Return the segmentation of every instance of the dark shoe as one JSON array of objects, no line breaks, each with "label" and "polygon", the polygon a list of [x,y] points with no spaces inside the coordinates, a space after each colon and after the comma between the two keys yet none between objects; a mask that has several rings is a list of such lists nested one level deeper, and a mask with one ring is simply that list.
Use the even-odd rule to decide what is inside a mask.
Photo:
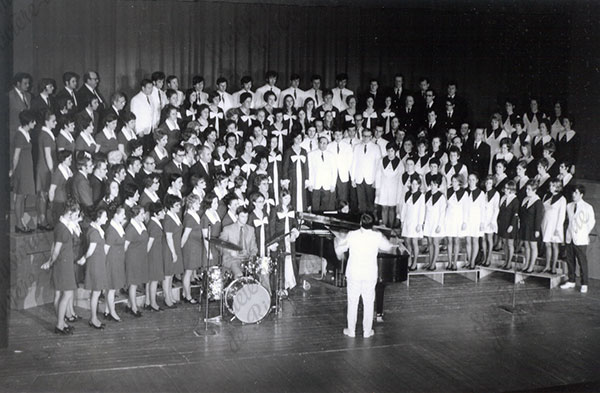
[{"label": "dark shoe", "polygon": [[28,234],[33,232],[35,230],[28,228],[21,228],[18,226],[15,227],[15,232],[17,233]]},{"label": "dark shoe", "polygon": [[94,324],[93,323],[92,321],[88,321],[88,325],[93,328],[100,330],[103,330],[105,328],[105,324],[102,324],[102,323],[98,326]]},{"label": "dark shoe", "polygon": [[44,231],[42,232],[48,231],[50,230],[48,226],[39,224],[38,223],[37,228],[40,231]]},{"label": "dark shoe", "polygon": [[150,310],[154,312],[159,312],[164,311],[159,307],[155,308],[151,306],[150,305],[149,310]]},{"label": "dark shoe", "polygon": [[417,270],[417,266],[416,265],[414,266],[410,266],[409,269],[411,271],[415,271]]},{"label": "dark shoe", "polygon": [[57,327],[55,327],[54,332],[55,334],[66,335],[71,335],[73,331],[65,327],[64,329],[60,329]]},{"label": "dark shoe", "polygon": [[455,266],[450,266],[452,267],[448,270],[453,271],[457,271],[457,266],[453,265]]},{"label": "dark shoe", "polygon": [[434,271],[436,270],[436,266],[437,265],[433,264],[431,266],[426,269],[429,271]]},{"label": "dark shoe", "polygon": [[105,314],[105,319],[110,321],[117,322],[121,322],[121,319],[117,319],[115,318],[110,314]]},{"label": "dark shoe", "polygon": [[173,304],[170,306],[165,303],[165,305],[164,303],[165,308],[169,309],[173,309],[177,308],[177,305]]},{"label": "dark shoe", "polygon": [[142,317],[142,313],[139,311],[132,311],[132,315],[137,318]]},{"label": "dark shoe", "polygon": [[66,317],[65,315],[65,321],[71,323],[77,322],[78,320],[82,319],[79,315],[75,314],[74,315],[70,317]]},{"label": "dark shoe", "polygon": [[196,299],[192,298],[183,298],[183,302],[190,304],[196,304],[198,303]]}]

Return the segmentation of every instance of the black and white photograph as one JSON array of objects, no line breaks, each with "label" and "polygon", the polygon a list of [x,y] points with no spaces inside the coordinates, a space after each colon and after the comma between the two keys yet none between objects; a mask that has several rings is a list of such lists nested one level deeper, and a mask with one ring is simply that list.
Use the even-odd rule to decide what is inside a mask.
[{"label": "black and white photograph", "polygon": [[327,393],[410,392],[600,392],[600,241],[595,217],[600,211],[600,0],[1,0],[0,5],[0,125],[0,233],[0,392],[182,393],[187,392]]}]

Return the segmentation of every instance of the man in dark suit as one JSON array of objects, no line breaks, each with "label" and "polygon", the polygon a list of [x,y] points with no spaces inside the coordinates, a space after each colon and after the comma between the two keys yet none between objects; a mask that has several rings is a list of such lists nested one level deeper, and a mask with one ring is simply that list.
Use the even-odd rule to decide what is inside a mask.
[{"label": "man in dark suit", "polygon": [[406,98],[410,93],[403,87],[404,79],[402,74],[399,73],[394,76],[394,86],[390,88],[387,94],[392,97],[392,107],[397,113],[405,107]]},{"label": "man in dark suit", "polygon": [[403,108],[402,108],[397,111],[397,115],[400,120],[400,127],[405,129],[410,135],[416,135],[416,132],[421,123],[420,124],[421,115],[418,109],[415,104],[415,100],[412,94],[408,94],[406,97]]},{"label": "man in dark suit", "polygon": [[447,95],[446,99],[451,99],[454,103],[455,107],[454,109],[458,118],[460,122],[464,121],[468,118],[469,114],[469,110],[467,100],[457,94],[457,83],[454,81],[450,81],[447,85]]},{"label": "man in dark suit", "polygon": [[122,117],[124,113],[124,108],[127,102],[125,94],[121,92],[117,91],[111,95],[111,106],[104,111],[102,118],[102,123],[104,118],[109,114],[112,113],[117,117],[117,127],[115,130],[116,133],[120,132],[124,125],[125,124]]},{"label": "man in dark suit", "polygon": [[213,189],[213,179],[215,172],[215,170],[211,163],[211,152],[209,147],[203,145],[197,147],[197,149],[199,160],[191,167],[190,171],[190,176],[194,175],[205,178],[207,182],[207,189]]},{"label": "man in dark suit", "polygon": [[71,192],[72,197],[78,202],[84,215],[90,219],[94,205],[93,200],[93,194],[89,179],[90,176],[94,168],[91,157],[86,153],[79,153],[77,161],[77,172],[74,173],[71,185],[72,185]]},{"label": "man in dark suit", "polygon": [[238,278],[242,276],[241,262],[253,256],[257,256],[258,250],[254,228],[247,224],[249,212],[244,206],[237,209],[237,222],[224,227],[219,236],[220,239],[237,245],[241,247],[243,251],[235,251],[224,249],[223,266],[229,269],[233,272],[234,278]]},{"label": "man in dark suit", "polygon": [[98,202],[105,196],[106,190],[106,181],[108,169],[106,159],[103,157],[98,157],[94,159],[94,169],[92,174],[88,177],[90,185],[92,192],[92,198],[94,206],[97,206]]},{"label": "man in dark suit", "polygon": [[183,162],[185,155],[185,151],[184,146],[178,145],[173,147],[172,154],[172,159],[164,166],[163,171],[163,183],[164,191],[168,190],[171,175],[176,174],[182,176],[184,181],[184,185],[182,191],[184,194],[187,187],[188,180],[189,174],[189,169]]},{"label": "man in dark suit", "polygon": [[430,142],[435,136],[440,137],[443,146],[445,141],[445,137],[444,130],[437,120],[437,115],[434,110],[430,110],[427,114],[427,135]]},{"label": "man in dark suit", "polygon": [[484,128],[476,128],[474,137],[474,141],[470,147],[470,155],[469,172],[474,172],[478,174],[480,179],[483,179],[488,173],[491,158],[490,147],[484,140]]},{"label": "man in dark suit", "polygon": [[[79,75],[73,72],[65,72],[63,75],[64,88],[57,93],[55,97],[57,103],[63,100],[71,99],[74,105],[70,113],[72,114],[76,113],[78,108],[79,104],[76,93],[79,79]],[[57,108],[58,110],[63,109],[61,108]]]},{"label": "man in dark suit", "polygon": [[413,96],[414,98],[415,104],[417,108],[422,109],[425,107],[426,97],[426,93],[427,91],[430,87],[430,83],[428,78],[426,77],[420,77],[419,80],[419,90],[415,92]]},{"label": "man in dark suit", "polygon": [[374,108],[378,111],[384,108],[385,104],[385,94],[379,91],[379,81],[376,79],[371,79],[369,83],[369,90],[365,93],[364,93],[359,101],[358,105],[361,112],[366,106],[366,102],[367,98],[372,97],[374,100]]},{"label": "man in dark suit", "polygon": [[[20,72],[15,74],[13,81],[13,89],[10,90],[8,94],[9,100],[9,134],[11,143],[14,138],[14,134],[20,125],[19,120],[19,113],[24,110],[31,108],[32,97],[29,91],[32,80],[32,78],[30,74]],[[10,151],[12,152],[12,147]]]},{"label": "man in dark suit", "polygon": [[98,132],[99,130],[100,117],[98,113],[99,103],[98,99],[95,97],[89,96],[88,101],[84,107],[84,109],[77,113],[76,118],[80,121],[84,120],[93,122],[94,127],[94,134]]},{"label": "man in dark suit", "polygon": [[452,100],[447,98],[445,101],[445,110],[440,116],[440,123],[444,129],[449,129],[451,128],[458,129],[460,125],[461,120],[459,119],[455,110],[455,105]]},{"label": "man in dark suit", "polygon": [[122,190],[125,188],[126,184],[129,184],[133,186],[141,191],[143,190],[139,186],[139,184],[136,179],[142,167],[141,158],[133,156],[128,156],[126,164],[126,173],[125,178],[120,185]]},{"label": "man in dark suit", "polygon": [[[31,102],[31,109],[39,115],[46,110],[54,111],[53,99],[52,95],[55,89],[55,80],[48,78],[44,78],[39,82],[38,87],[39,95],[34,97]],[[39,119],[38,124],[43,124],[43,119]]]},{"label": "man in dark suit", "polygon": [[98,99],[98,104],[100,109],[100,113],[104,111],[106,105],[105,100],[102,96],[97,89],[100,81],[99,76],[96,72],[90,71],[85,73],[83,78],[84,84],[77,92],[76,96],[78,103],[78,110],[80,111],[84,109],[88,104],[90,102],[90,98],[95,97]]}]

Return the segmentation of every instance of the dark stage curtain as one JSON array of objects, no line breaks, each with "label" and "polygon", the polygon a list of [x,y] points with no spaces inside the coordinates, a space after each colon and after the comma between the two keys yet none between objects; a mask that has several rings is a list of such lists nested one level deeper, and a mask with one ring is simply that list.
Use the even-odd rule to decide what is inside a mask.
[{"label": "dark stage curtain", "polygon": [[[208,91],[218,76],[226,76],[230,82],[230,91],[238,90],[240,76],[248,74],[254,78],[256,86],[261,85],[267,68],[280,72],[279,87],[286,87],[290,73],[297,72],[303,77],[302,87],[307,88],[311,73],[321,74],[325,86],[333,86],[336,72],[347,72],[350,76],[349,87],[356,92],[366,90],[370,77],[379,77],[382,85],[390,85],[396,72],[404,73],[406,89],[416,89],[419,76],[428,76],[442,98],[445,81],[452,78],[458,82],[460,92],[470,100],[475,118],[487,123],[500,98],[510,92],[521,99],[531,93],[553,98],[565,96],[567,89],[569,22],[556,6],[543,13],[505,11],[501,8],[460,11],[447,6],[442,9],[413,8],[371,9],[367,8],[248,4],[219,2],[89,0],[43,1],[33,19],[32,48],[15,48],[15,70],[23,69],[32,72],[34,77],[51,76],[59,82],[63,71],[72,70],[81,73],[89,69],[97,70],[102,78],[100,90],[106,97],[117,88],[131,95],[138,90],[137,82],[157,69],[179,76],[181,88],[187,87],[195,73],[205,76]],[[19,53],[29,51],[21,59],[32,58],[32,64],[19,64]]]}]

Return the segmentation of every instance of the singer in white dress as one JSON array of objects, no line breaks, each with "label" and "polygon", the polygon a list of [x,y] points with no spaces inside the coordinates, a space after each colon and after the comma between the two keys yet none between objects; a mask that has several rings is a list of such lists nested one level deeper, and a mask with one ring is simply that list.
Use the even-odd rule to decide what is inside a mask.
[{"label": "singer in white dress", "polygon": [[440,190],[444,177],[440,174],[435,174],[431,179],[429,183],[430,190],[425,194],[425,218],[423,234],[427,237],[429,252],[429,261],[425,268],[431,271],[436,270],[436,264],[439,253],[439,245],[440,241],[445,235],[444,226],[445,228],[446,199],[445,194]]},{"label": "singer in white dress", "polygon": [[559,245],[564,243],[564,226],[566,215],[566,199],[562,194],[562,181],[558,179],[554,179],[550,182],[549,189],[550,192],[545,195],[543,199],[544,213],[544,217],[542,221],[542,239],[546,248],[546,266],[542,272],[556,274],[556,267],[558,259]]}]

